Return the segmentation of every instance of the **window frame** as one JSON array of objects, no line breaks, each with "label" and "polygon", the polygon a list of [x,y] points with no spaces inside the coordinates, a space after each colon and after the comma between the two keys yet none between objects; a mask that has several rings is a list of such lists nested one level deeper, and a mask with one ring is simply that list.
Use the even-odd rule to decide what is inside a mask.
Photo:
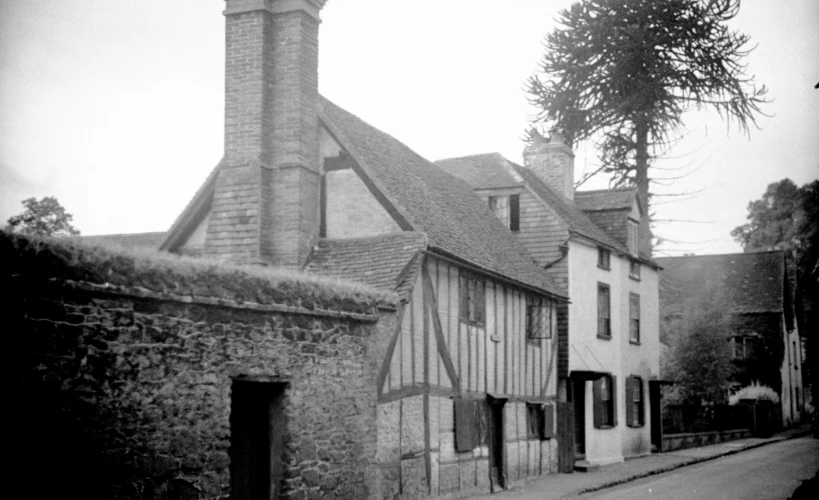
[{"label": "window frame", "polygon": [[[554,330],[554,313],[555,309],[554,304],[551,300],[538,296],[527,295],[526,312],[526,320],[525,327],[527,342],[539,346],[542,339],[549,340],[553,338]],[[545,328],[541,328],[540,332],[536,332],[534,326],[534,311],[538,311],[538,324],[543,327],[545,321]]]},{"label": "window frame", "polygon": [[[756,351],[760,346],[760,336],[756,335],[735,335],[730,338],[732,344],[731,349],[731,360],[747,360],[755,357]],[[739,345],[741,347],[742,355],[737,355]],[[751,348],[749,355],[749,347]],[[738,342],[739,339],[742,342]]]},{"label": "window frame", "polygon": [[628,249],[631,254],[635,256],[639,256],[639,240],[640,236],[639,225],[639,221],[629,218],[627,222],[627,243]]},{"label": "window frame", "polygon": [[[608,340],[612,338],[611,304],[611,287],[607,284],[598,282],[597,287],[597,337],[599,338]],[[605,309],[606,317],[602,317],[603,310],[601,300],[601,293],[605,290]],[[606,331],[602,332],[601,323],[604,319],[606,322]]]},{"label": "window frame", "polygon": [[593,423],[595,428],[600,429],[616,428],[617,424],[617,396],[616,383],[617,377],[610,374],[606,374],[593,381]]},{"label": "window frame", "polygon": [[598,247],[598,258],[597,267],[601,269],[607,270],[611,270],[611,251],[602,247]]},{"label": "window frame", "polygon": [[634,428],[645,427],[645,385],[642,378],[638,376],[633,375],[628,377],[626,386],[627,408],[627,426]]},{"label": "window frame", "polygon": [[[462,272],[460,275],[459,286],[459,320],[470,325],[485,326],[486,316],[485,280],[478,276],[471,274]],[[470,304],[475,304],[471,308]]]},{"label": "window frame", "polygon": [[[629,292],[629,342],[633,344],[640,345],[641,340],[640,319],[641,310],[640,295],[633,292]],[[636,308],[635,305],[635,300],[636,302]]]},{"label": "window frame", "polygon": [[637,281],[641,281],[641,264],[634,260],[629,260],[629,278]]},{"label": "window frame", "polygon": [[498,195],[488,196],[487,201],[488,208],[503,225],[512,232],[520,232],[520,194],[512,194],[510,195]]},{"label": "window frame", "polygon": [[546,414],[544,404],[540,403],[526,403],[527,415],[527,438],[532,440],[536,439],[541,441],[546,439],[545,430]]}]

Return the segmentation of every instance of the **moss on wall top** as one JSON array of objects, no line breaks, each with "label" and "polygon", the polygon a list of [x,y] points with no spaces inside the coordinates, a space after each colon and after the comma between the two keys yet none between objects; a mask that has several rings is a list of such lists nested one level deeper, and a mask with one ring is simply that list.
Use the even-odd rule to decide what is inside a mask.
[{"label": "moss on wall top", "polygon": [[129,287],[141,287],[155,292],[186,296],[215,297],[243,303],[275,304],[317,309],[351,312],[371,312],[377,304],[396,303],[396,297],[361,284],[330,279],[286,269],[231,265],[211,260],[186,257],[150,251],[124,249],[120,247],[93,245],[74,239],[29,237],[0,231],[0,257],[4,270],[0,275],[3,280],[16,279],[29,283],[52,278]]}]

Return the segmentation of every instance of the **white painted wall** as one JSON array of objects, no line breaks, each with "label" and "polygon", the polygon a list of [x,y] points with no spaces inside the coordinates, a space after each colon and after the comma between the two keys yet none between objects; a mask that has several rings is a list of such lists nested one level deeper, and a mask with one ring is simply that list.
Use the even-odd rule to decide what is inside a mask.
[{"label": "white painted wall", "polygon": [[[659,376],[659,330],[658,273],[652,269],[642,265],[640,281],[629,278],[629,260],[612,253],[610,271],[597,267],[598,250],[595,246],[572,239],[569,252],[569,292],[571,303],[569,310],[569,369],[609,372],[617,378],[617,426],[609,429],[595,429],[593,423],[592,382],[586,382],[586,460],[592,463],[604,464],[622,461],[625,457],[650,453],[650,410],[648,402],[648,381]],[[640,376],[644,382],[645,425],[639,429],[626,426],[625,386],[627,378],[633,375]],[[608,284],[611,295],[611,340],[602,339],[597,337],[597,283]],[[641,336],[639,346],[629,342],[629,292],[638,293],[641,299]]]}]

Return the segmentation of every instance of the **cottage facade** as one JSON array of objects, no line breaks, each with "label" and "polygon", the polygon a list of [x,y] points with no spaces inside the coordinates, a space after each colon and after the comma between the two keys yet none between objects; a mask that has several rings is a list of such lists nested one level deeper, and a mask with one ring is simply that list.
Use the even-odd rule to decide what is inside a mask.
[{"label": "cottage facade", "polygon": [[451,497],[502,490],[519,479],[558,471],[556,421],[558,345],[567,335],[558,321],[558,304],[567,302],[566,294],[491,213],[467,184],[448,174],[391,137],[320,96],[317,91],[319,14],[325,0],[227,0],[225,155],[166,234],[137,236],[116,235],[99,239],[139,242],[170,252],[245,264],[282,266],[359,282],[398,294],[399,319],[372,389],[377,395],[377,445],[371,458],[377,476],[370,498],[416,498],[443,495]]},{"label": "cottage facade", "polygon": [[664,319],[696,312],[690,307],[695,298],[703,295],[710,296],[730,314],[732,334],[725,340],[730,342],[732,359],[737,369],[732,381],[735,389],[757,382],[772,388],[780,395],[779,411],[781,424],[787,427],[799,423],[805,408],[802,361],[803,357],[802,345],[785,254],[781,251],[750,253],[657,258],[664,270],[661,282],[661,301]]},{"label": "cottage facade", "polygon": [[566,350],[560,355],[558,374],[561,387],[573,413],[572,426],[564,431],[574,443],[574,451],[581,467],[621,461],[625,458],[650,453],[653,445],[660,446],[658,267],[651,259],[646,216],[636,191],[632,188],[575,193],[573,182],[573,153],[557,133],[549,140],[540,137],[524,151],[525,166],[518,166],[495,153],[437,161],[439,166],[469,183],[544,269],[558,282],[571,299],[571,303],[559,306],[559,317],[568,320]]}]

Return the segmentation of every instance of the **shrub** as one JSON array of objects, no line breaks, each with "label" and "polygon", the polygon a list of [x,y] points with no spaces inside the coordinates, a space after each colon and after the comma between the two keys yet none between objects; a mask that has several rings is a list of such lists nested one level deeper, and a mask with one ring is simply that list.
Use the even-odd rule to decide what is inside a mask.
[{"label": "shrub", "polygon": [[751,385],[744,387],[733,394],[729,396],[729,405],[736,405],[742,400],[750,399],[755,401],[762,400],[767,400],[777,404],[780,399],[777,393],[770,387],[762,385],[757,382],[752,382]]}]

